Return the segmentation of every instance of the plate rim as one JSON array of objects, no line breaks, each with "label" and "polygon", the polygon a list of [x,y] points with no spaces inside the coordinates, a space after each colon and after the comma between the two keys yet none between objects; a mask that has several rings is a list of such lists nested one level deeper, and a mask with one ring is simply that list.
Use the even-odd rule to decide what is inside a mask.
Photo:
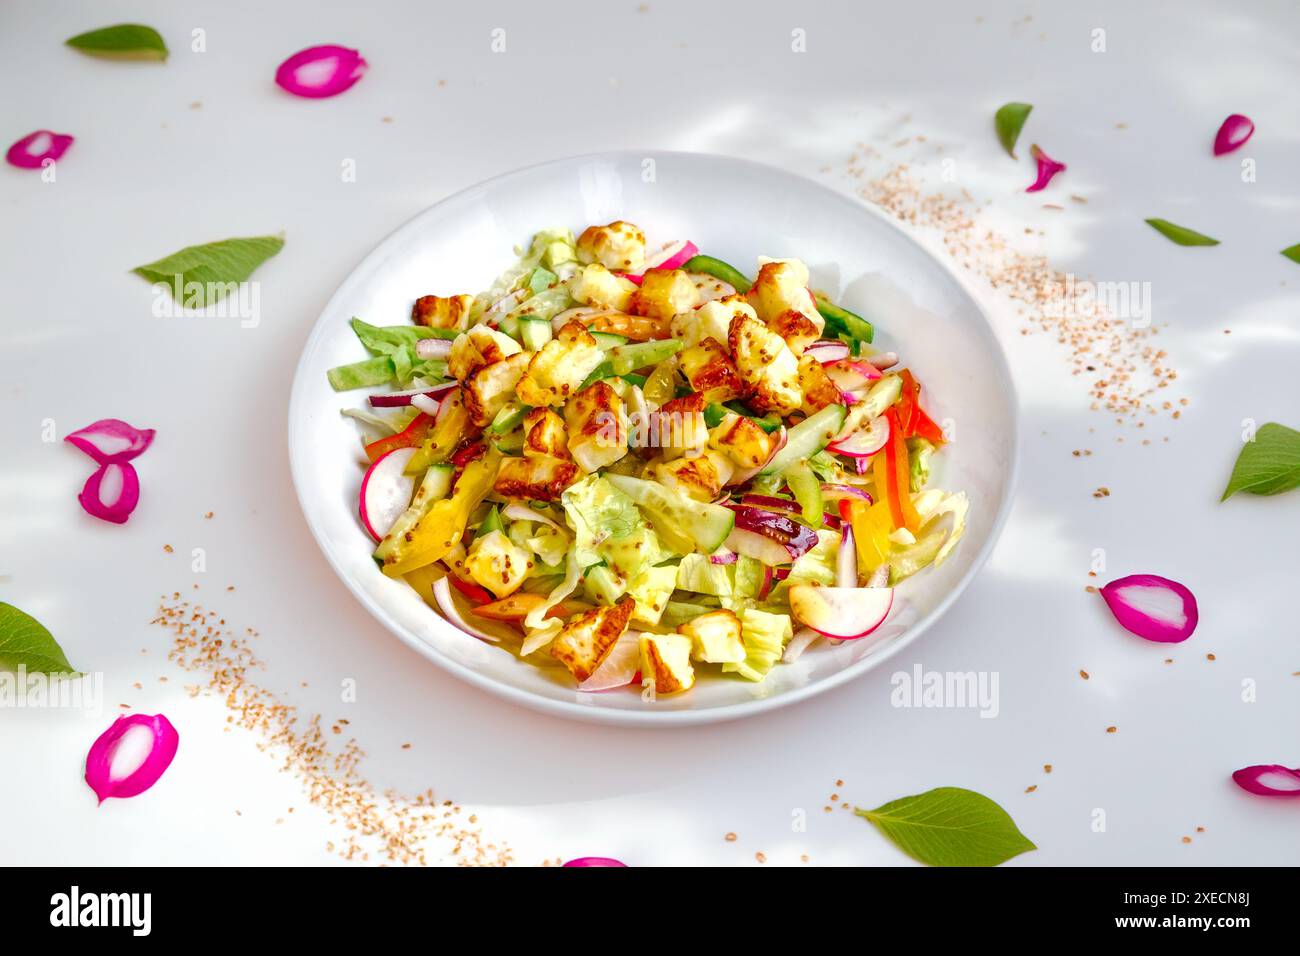
[{"label": "plate rim", "polygon": [[[1022,409],[1007,354],[980,296],[953,263],[929,250],[906,226],[876,206],[789,169],[721,153],[656,149],[621,149],[571,155],[530,164],[478,181],[447,195],[409,217],[366,252],[341,281],[322,308],[306,338],[295,366],[286,421],[291,479],[300,510],[319,552],[345,587],[382,626],[417,653],[459,679],[502,699],[532,710],[589,723],[641,727],[679,727],[724,722],[765,713],[811,699],[866,674],[918,639],[949,611],[982,570],[1000,538],[1014,502],[1020,481]],[[766,174],[786,178],[825,193],[888,226],[904,241],[938,266],[971,301],[990,335],[1011,412],[1010,464],[1005,493],[986,538],[967,570],[932,610],[887,647],[817,681],[770,696],[696,710],[628,710],[594,707],[542,696],[499,681],[449,657],[402,627],[379,602],[355,585],[331,553],[307,504],[295,428],[306,393],[306,362],[328,330],[325,321],[371,263],[391,252],[421,221],[472,192],[485,190],[511,179],[525,177],[547,168],[660,157],[726,162],[752,167]],[[455,627],[444,619],[442,626]]]}]

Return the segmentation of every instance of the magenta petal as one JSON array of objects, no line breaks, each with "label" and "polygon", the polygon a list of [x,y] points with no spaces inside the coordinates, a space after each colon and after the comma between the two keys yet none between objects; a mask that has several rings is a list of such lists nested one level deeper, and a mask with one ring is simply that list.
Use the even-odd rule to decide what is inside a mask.
[{"label": "magenta petal", "polygon": [[[93,743],[87,755],[85,777],[87,783],[97,795],[100,803],[110,797],[124,798],[138,795],[153,786],[170,765],[178,749],[179,735],[164,715],[133,714],[121,716]],[[117,779],[112,776],[112,762],[120,742],[130,730],[137,726],[148,727],[153,737],[150,752],[141,764],[127,776]]]},{"label": "magenta petal", "polygon": [[121,420],[115,419],[103,419],[70,433],[65,439],[100,464],[129,461],[145,451],[156,435],[155,429],[139,429]]},{"label": "magenta petal", "polygon": [[613,858],[597,857],[583,857],[564,862],[563,867],[626,867],[627,865]]},{"label": "magenta petal", "polygon": [[60,159],[73,142],[75,137],[65,134],[60,134],[47,130],[38,130],[14,143],[7,152],[6,159],[11,165],[21,168],[30,169],[42,168],[46,161],[56,161]]},{"label": "magenta petal", "polygon": [[[1137,574],[1116,580],[1103,587],[1100,593],[1119,623],[1129,631],[1147,640],[1165,643],[1178,643],[1190,637],[1198,624],[1198,608],[1194,595],[1184,586],[1167,578],[1148,574]],[[1163,598],[1165,607],[1152,606],[1152,599],[1159,600]]]},{"label": "magenta petal", "polygon": [[1025,190],[1029,192],[1037,192],[1045,188],[1056,174],[1063,171],[1067,168],[1065,164],[1055,161],[1050,157],[1035,144],[1031,148],[1031,154],[1037,162],[1037,180]]},{"label": "magenta petal", "polygon": [[335,45],[324,45],[304,49],[285,60],[276,71],[275,82],[293,95],[311,98],[324,98],[337,95],[347,90],[361,78],[368,66],[358,51]]},{"label": "magenta petal", "polygon": [[1232,775],[1234,782],[1243,789],[1256,795],[1287,797],[1300,797],[1300,770],[1292,770],[1280,765],[1255,765],[1235,771]]},{"label": "magenta petal", "polygon": [[1214,155],[1218,156],[1231,152],[1243,145],[1251,137],[1255,128],[1253,122],[1246,116],[1239,114],[1231,114],[1224,120],[1216,135],[1214,145]]},{"label": "magenta petal", "polygon": [[78,498],[81,505],[86,512],[94,517],[114,523],[124,524],[139,502],[139,477],[130,463],[109,461],[103,464],[90,476]]}]

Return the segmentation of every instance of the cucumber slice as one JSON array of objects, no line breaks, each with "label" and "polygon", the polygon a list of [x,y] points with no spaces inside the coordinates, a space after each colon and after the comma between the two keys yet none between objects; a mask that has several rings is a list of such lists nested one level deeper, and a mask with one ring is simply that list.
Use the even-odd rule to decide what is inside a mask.
[{"label": "cucumber slice", "polygon": [[533,318],[519,319],[518,325],[519,337],[525,349],[532,351],[539,351],[552,337],[551,321]]},{"label": "cucumber slice", "polygon": [[503,526],[498,508],[494,505],[489,509],[487,514],[479,526],[475,534],[476,539],[484,536],[494,531],[498,531],[503,530]]},{"label": "cucumber slice", "polygon": [[535,268],[529,276],[527,282],[527,286],[533,294],[538,294],[548,289],[558,281],[558,275],[541,266]]},{"label": "cucumber slice", "polygon": [[678,352],[684,343],[678,339],[663,339],[629,344],[615,347],[608,352],[606,358],[584,381],[580,387],[579,391],[602,379],[614,376],[630,378],[630,374],[636,369],[652,365],[658,365]]},{"label": "cucumber slice", "polygon": [[514,430],[524,419],[532,407],[516,402],[509,402],[497,413],[489,427],[489,431],[496,434],[505,434]]},{"label": "cucumber slice", "polygon": [[729,264],[719,259],[705,255],[697,255],[685,263],[682,267],[684,271],[710,275],[733,286],[741,294],[748,292],[753,283],[738,270]]},{"label": "cucumber slice", "polygon": [[822,409],[789,430],[786,444],[769,462],[761,474],[783,473],[791,465],[816,453],[826,446],[842,429],[846,414],[844,406],[836,404]]},{"label": "cucumber slice", "polygon": [[629,496],[649,517],[656,533],[667,547],[681,554],[697,551],[709,555],[723,544],[734,526],[734,512],[720,505],[697,501],[681,493],[669,489],[653,481],[622,475],[608,474],[604,477],[617,488]]},{"label": "cucumber slice", "polygon": [[618,346],[625,345],[630,341],[624,336],[612,333],[590,330],[590,333],[598,346],[604,350],[609,350]]}]

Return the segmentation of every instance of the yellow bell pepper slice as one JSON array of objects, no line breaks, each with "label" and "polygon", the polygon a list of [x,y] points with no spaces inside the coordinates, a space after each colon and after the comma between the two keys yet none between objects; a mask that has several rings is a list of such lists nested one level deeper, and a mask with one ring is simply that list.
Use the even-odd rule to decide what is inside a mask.
[{"label": "yellow bell pepper slice", "polygon": [[868,573],[873,572],[888,561],[891,548],[889,536],[893,529],[893,522],[889,502],[882,500],[868,507],[864,502],[853,502],[850,518],[861,569]]},{"label": "yellow bell pepper slice", "polygon": [[391,577],[398,577],[442,559],[460,542],[471,514],[492,489],[501,459],[500,453],[490,448],[483,456],[467,465],[456,482],[451,496],[434,503],[427,513],[412,526],[398,547],[384,559],[383,573]]}]

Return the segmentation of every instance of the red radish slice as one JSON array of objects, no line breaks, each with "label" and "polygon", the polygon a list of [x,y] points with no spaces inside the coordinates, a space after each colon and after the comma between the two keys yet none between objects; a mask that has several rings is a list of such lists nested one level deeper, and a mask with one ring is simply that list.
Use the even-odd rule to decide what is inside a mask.
[{"label": "red radish slice", "polygon": [[786,428],[782,426],[777,434],[778,436],[769,455],[761,464],[745,470],[734,473],[727,483],[728,487],[741,485],[747,482],[762,471],[772,459],[778,453],[785,447],[788,437]]},{"label": "red radish slice", "polygon": [[856,458],[854,462],[856,474],[861,475],[867,474],[871,467],[871,462],[869,458]]},{"label": "red radish slice", "polygon": [[581,857],[565,862],[562,867],[615,867],[626,868],[627,865],[613,858],[599,857]]},{"label": "red radish slice", "polygon": [[858,563],[854,535],[851,527],[844,527],[837,556],[837,562],[836,585],[841,588],[856,588],[858,584]]},{"label": "red radish slice", "polygon": [[578,690],[584,692],[595,692],[613,689],[631,684],[639,669],[640,660],[639,643],[640,633],[627,632],[619,639],[606,657],[588,679],[578,685]]},{"label": "red radish slice", "polygon": [[898,364],[899,360],[897,353],[891,352],[883,352],[867,359],[867,362],[878,370],[886,370]]},{"label": "red radish slice", "polygon": [[1226,118],[1216,134],[1213,151],[1215,156],[1226,154],[1242,146],[1251,136],[1255,129],[1253,122],[1246,116],[1239,114],[1231,114]]},{"label": "red radish slice", "polygon": [[[652,269],[672,270],[679,268],[699,253],[698,247],[692,242],[678,240],[666,244],[654,252],[647,255],[645,271]],[[640,285],[644,276],[644,272],[633,274],[624,273],[622,276],[635,284]]]},{"label": "red radish slice", "polygon": [[48,162],[58,161],[74,141],[73,135],[58,134],[48,130],[37,130],[14,143],[7,152],[6,159],[13,166],[26,169],[40,169]]},{"label": "red radish slice", "polygon": [[[170,765],[178,749],[179,735],[168,719],[162,715],[131,714],[118,717],[110,727],[93,742],[87,755],[85,769],[85,780],[97,796],[100,804],[109,797],[124,798],[135,796],[151,788]],[[143,731],[149,739],[149,747],[130,769],[125,771],[121,764],[129,757],[137,730]],[[114,773],[114,762],[120,765]]]},{"label": "red radish slice", "polygon": [[422,359],[443,359],[449,357],[453,344],[453,340],[431,337],[419,339],[415,345],[415,351],[417,356]]},{"label": "red radish slice", "polygon": [[820,633],[810,627],[804,627],[796,631],[783,652],[782,659],[784,663],[794,663],[810,645],[823,637]]},{"label": "red radish slice", "polygon": [[849,363],[843,361],[839,361],[824,367],[826,375],[841,393],[867,389],[871,378]]},{"label": "red radish slice", "polygon": [[359,498],[359,513],[363,526],[378,543],[383,538],[410,504],[415,489],[415,477],[403,473],[407,464],[418,449],[414,447],[394,449],[381,456],[370,465],[362,481]]},{"label": "red radish slice", "polygon": [[125,523],[138,504],[140,489],[138,475],[131,463],[110,461],[101,465],[86,482],[78,498],[79,503],[88,514],[99,519],[119,524]]},{"label": "red radish slice", "polygon": [[447,392],[457,387],[454,383],[428,388],[423,388],[372,395],[368,399],[370,406],[378,408],[385,408],[404,407],[412,405],[412,400],[417,396],[424,396],[436,401],[445,396]]},{"label": "red radish slice", "polygon": [[466,634],[489,642],[496,643],[504,639],[518,639],[518,632],[508,627],[482,618],[471,620],[469,614],[461,606],[461,599],[452,592],[448,576],[443,576],[432,585],[432,594],[439,608],[450,623]]},{"label": "red radish slice", "polygon": [[366,71],[368,64],[358,51],[337,45],[321,45],[302,50],[285,60],[276,71],[275,82],[289,93],[305,98],[323,98],[335,96],[352,87]]},{"label": "red radish slice", "polygon": [[828,450],[841,455],[858,459],[866,459],[883,449],[890,439],[891,429],[888,419],[884,416],[878,416],[863,427],[846,436],[841,436],[827,446]]},{"label": "red radish slice", "polygon": [[1280,765],[1255,765],[1235,771],[1232,775],[1234,782],[1243,789],[1256,795],[1287,797],[1300,797],[1300,770],[1292,770]]},{"label": "red radish slice", "polygon": [[103,419],[70,433],[64,439],[91,457],[99,464],[129,461],[144,452],[151,445],[156,433],[154,429],[139,429],[122,420],[114,419]]},{"label": "red radish slice", "polygon": [[843,342],[819,341],[807,347],[804,354],[811,355],[819,364],[828,365],[848,359],[850,354],[849,346]]},{"label": "red radish slice", "polygon": [[1139,574],[1125,577],[1107,584],[1100,593],[1121,626],[1140,637],[1150,641],[1165,643],[1177,643],[1188,639],[1196,628],[1199,615],[1195,597],[1185,586],[1164,577],[1148,574]]},{"label": "red radish slice", "polygon": [[827,587],[805,584],[793,584],[789,590],[789,599],[792,612],[797,619],[825,636],[841,640],[859,639],[870,634],[886,620],[892,606],[893,588]]}]

